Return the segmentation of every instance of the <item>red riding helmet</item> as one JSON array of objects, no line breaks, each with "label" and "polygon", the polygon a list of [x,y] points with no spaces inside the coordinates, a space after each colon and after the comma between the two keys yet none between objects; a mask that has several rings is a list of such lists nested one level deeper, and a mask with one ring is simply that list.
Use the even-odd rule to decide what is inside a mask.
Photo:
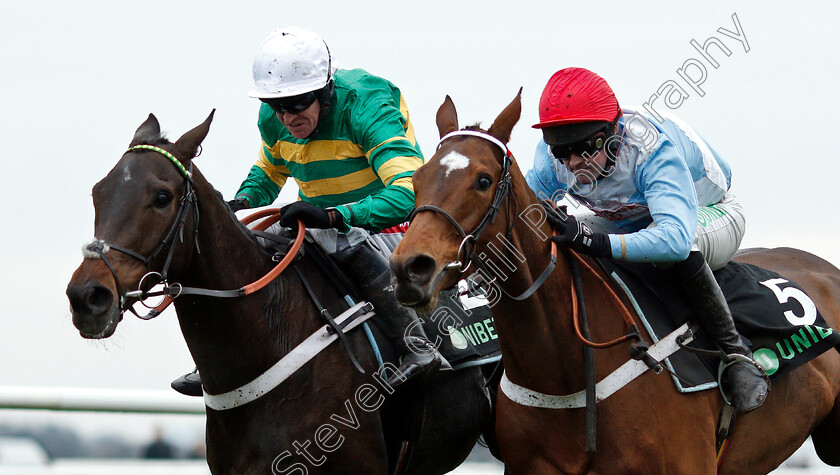
[{"label": "red riding helmet", "polygon": [[567,68],[556,72],[550,79],[544,89],[539,102],[539,114],[540,122],[532,126],[539,129],[560,125],[597,121],[611,122],[615,120],[620,112],[620,107],[613,91],[604,79],[596,74],[584,68]]}]

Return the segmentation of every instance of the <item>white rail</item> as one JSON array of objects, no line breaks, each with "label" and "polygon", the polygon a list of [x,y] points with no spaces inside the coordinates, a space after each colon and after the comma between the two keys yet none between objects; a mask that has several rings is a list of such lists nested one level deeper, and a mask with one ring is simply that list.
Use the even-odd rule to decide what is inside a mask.
[{"label": "white rail", "polygon": [[182,414],[206,414],[203,399],[179,395],[173,392],[140,390],[125,390],[92,388],[0,387],[0,409],[24,409],[70,411]]}]

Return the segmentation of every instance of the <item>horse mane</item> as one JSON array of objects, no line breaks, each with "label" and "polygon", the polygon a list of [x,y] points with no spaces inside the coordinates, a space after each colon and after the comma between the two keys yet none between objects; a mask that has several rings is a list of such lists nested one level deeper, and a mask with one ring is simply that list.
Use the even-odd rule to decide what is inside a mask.
[{"label": "horse mane", "polygon": [[214,188],[212,188],[214,194],[218,200],[222,202],[223,206],[227,213],[234,221],[238,228],[254,243],[259,245],[257,238],[246,225],[242,223],[236,215],[230,208],[222,193]]}]

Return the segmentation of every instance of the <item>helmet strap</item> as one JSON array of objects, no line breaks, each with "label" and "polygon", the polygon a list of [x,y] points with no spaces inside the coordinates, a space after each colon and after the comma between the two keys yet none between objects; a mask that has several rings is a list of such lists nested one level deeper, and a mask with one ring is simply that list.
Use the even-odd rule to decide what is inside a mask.
[{"label": "helmet strap", "polygon": [[327,75],[327,80],[324,86],[316,92],[316,97],[320,105],[320,111],[318,119],[318,124],[310,136],[311,137],[316,134],[322,122],[328,114],[331,108],[335,87],[331,64],[332,56],[328,44],[324,40],[324,45],[327,51],[328,60]]},{"label": "helmet strap", "polygon": [[[607,156],[606,170],[609,171],[614,167],[623,139],[623,135],[620,137],[617,131],[617,127],[619,120],[622,115],[622,110],[619,108],[616,116],[612,122],[610,123],[606,139],[605,151]],[[615,139],[616,136],[620,138]]]},{"label": "helmet strap", "polygon": [[318,120],[318,124],[308,138],[316,135],[323,121],[328,115],[332,105],[332,99],[334,95],[334,91],[335,87],[333,79],[329,79],[327,84],[316,92],[316,98],[320,106],[320,110]]},{"label": "helmet strap", "polygon": [[316,94],[317,99],[321,105],[322,111],[330,108],[331,102],[335,87],[334,82],[331,78],[325,86],[317,91]]}]

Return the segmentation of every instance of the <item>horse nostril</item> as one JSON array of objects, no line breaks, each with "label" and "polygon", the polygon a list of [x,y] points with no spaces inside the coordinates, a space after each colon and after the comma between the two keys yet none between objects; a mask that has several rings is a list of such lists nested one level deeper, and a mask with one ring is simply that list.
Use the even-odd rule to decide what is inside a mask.
[{"label": "horse nostril", "polygon": [[94,315],[100,315],[108,312],[111,307],[113,300],[113,295],[111,291],[104,286],[93,284],[88,285],[69,287],[67,291],[71,306],[74,312],[83,313]]},{"label": "horse nostril", "polygon": [[405,274],[408,281],[417,285],[424,285],[430,282],[436,269],[436,260],[430,256],[421,254],[408,259],[405,266]]},{"label": "horse nostril", "polygon": [[107,312],[111,307],[113,300],[113,293],[108,289],[101,286],[96,286],[87,293],[87,302],[89,307],[95,314]]}]

